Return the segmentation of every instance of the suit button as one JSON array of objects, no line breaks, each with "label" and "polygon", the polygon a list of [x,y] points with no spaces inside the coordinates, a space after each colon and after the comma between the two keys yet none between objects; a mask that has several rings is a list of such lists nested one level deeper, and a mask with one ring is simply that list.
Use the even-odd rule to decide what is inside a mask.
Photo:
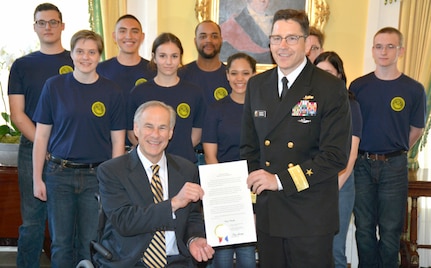
[{"label": "suit button", "polygon": [[270,140],[265,140],[264,142],[265,146],[270,146],[270,142],[271,144]]},{"label": "suit button", "polygon": [[288,142],[287,145],[288,148],[292,149],[294,147],[294,143],[292,142]]},{"label": "suit button", "polygon": [[288,168],[294,167],[294,164],[293,163],[289,163],[288,166]]},{"label": "suit button", "polygon": [[268,161],[266,161],[265,164],[268,168],[270,166],[270,162]]}]

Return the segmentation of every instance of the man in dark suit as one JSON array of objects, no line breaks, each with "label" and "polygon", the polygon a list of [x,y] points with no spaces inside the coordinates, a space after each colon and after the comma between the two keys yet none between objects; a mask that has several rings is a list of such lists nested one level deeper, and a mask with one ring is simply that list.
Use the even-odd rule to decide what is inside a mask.
[{"label": "man in dark suit", "polygon": [[[154,267],[193,267],[193,258],[199,262],[211,259],[214,251],[207,243],[205,238],[203,219],[200,209],[200,201],[203,196],[203,191],[198,182],[198,171],[196,166],[188,160],[164,152],[173,133],[176,115],[174,110],[170,106],[158,101],[151,101],[143,104],[137,109],[134,119],[134,132],[139,141],[138,147],[130,153],[106,162],[99,166],[97,173],[99,180],[102,205],[107,217],[102,243],[113,255],[112,260],[107,260],[96,254],[95,259],[104,267],[131,267],[135,266]],[[166,249],[159,251],[164,257],[157,256],[159,264],[149,264],[151,258],[148,252],[152,247],[156,234],[163,234],[163,245],[158,245]],[[157,195],[154,191],[154,175],[161,184],[160,200],[156,201]],[[152,170],[153,166],[157,166],[158,172]]]},{"label": "man in dark suit", "polygon": [[[253,193],[257,193],[256,210],[256,220],[258,240],[257,245],[261,267],[289,267],[293,268],[312,267],[333,267],[332,252],[333,235],[338,231],[338,188],[337,181],[338,173],[346,166],[350,142],[350,111],[346,87],[342,81],[320,70],[307,60],[305,53],[305,40],[309,31],[309,22],[305,11],[287,9],[277,11],[274,16],[270,44],[271,53],[277,64],[276,68],[252,77],[248,82],[241,133],[241,159],[247,159],[250,173],[246,182]],[[284,76],[289,80],[283,87]]]}]

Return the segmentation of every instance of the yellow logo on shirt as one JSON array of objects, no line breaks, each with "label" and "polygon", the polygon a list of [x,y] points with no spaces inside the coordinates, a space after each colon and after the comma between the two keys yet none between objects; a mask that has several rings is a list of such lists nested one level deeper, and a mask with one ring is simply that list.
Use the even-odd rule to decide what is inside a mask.
[{"label": "yellow logo on shirt", "polygon": [[138,78],[140,79],[136,80],[135,85],[136,86],[143,83],[147,82],[147,79],[143,78]]},{"label": "yellow logo on shirt", "polygon": [[59,74],[65,74],[71,72],[73,72],[73,68],[72,67],[67,65],[62,65],[64,66],[61,66],[59,70]]},{"label": "yellow logo on shirt", "polygon": [[391,101],[391,107],[394,111],[398,112],[403,110],[405,106],[405,100],[401,97],[394,97]]},{"label": "yellow logo on shirt", "polygon": [[190,115],[190,110],[191,112],[190,106],[186,103],[180,103],[177,107],[177,113],[180,118],[188,118]]},{"label": "yellow logo on shirt", "polygon": [[217,101],[218,100],[222,99],[228,95],[228,91],[223,87],[217,87],[219,88],[215,89],[214,93],[214,97]]},{"label": "yellow logo on shirt", "polygon": [[106,111],[106,109],[105,105],[101,102],[98,101],[98,102],[93,103],[92,107],[92,111],[95,116],[100,117],[104,116]]}]

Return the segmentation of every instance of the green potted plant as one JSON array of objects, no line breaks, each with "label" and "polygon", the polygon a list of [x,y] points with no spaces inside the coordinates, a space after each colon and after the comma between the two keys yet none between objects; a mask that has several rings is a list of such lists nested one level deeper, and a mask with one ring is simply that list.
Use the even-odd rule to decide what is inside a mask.
[{"label": "green potted plant", "polygon": [[6,123],[2,125],[0,125],[0,143],[5,143],[18,144],[20,139],[21,133],[12,122],[10,119],[10,115],[6,112],[1,112],[1,116],[4,120]]},{"label": "green potted plant", "polygon": [[[21,133],[13,123],[10,118],[10,114],[6,112],[2,112],[1,115],[5,123],[2,125],[0,125],[0,166],[17,166],[17,159],[18,155],[19,141]],[[1,81],[0,84],[0,92],[5,109],[6,109],[6,105],[5,101]]]}]

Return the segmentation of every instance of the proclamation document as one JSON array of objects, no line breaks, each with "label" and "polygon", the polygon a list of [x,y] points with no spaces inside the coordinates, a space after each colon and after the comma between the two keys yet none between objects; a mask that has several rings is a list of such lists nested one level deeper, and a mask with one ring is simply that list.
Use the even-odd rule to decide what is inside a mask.
[{"label": "proclamation document", "polygon": [[201,185],[205,193],[202,201],[204,214],[207,243],[213,247],[252,242],[256,242],[256,234],[252,203],[251,193],[247,186],[246,181],[248,174],[247,164],[245,160],[215,164],[201,165],[199,167]]}]

